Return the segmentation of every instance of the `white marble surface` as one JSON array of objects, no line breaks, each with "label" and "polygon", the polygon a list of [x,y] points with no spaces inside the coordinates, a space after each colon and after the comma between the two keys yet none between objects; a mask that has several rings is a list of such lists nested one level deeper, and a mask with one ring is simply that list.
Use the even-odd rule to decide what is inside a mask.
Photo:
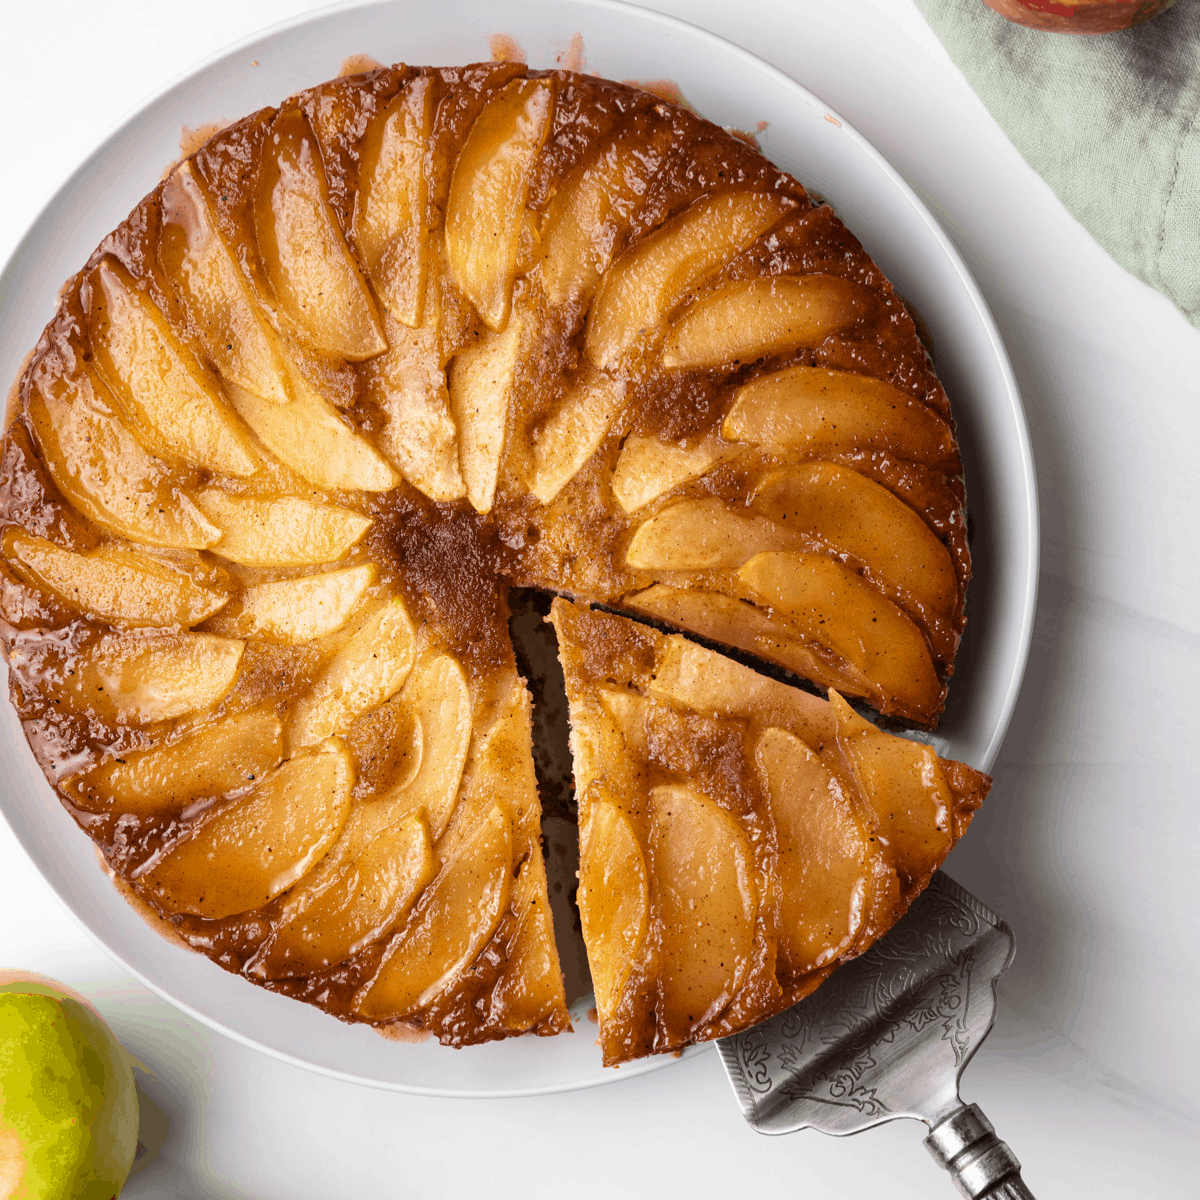
[{"label": "white marble surface", "polygon": [[[1200,557],[1191,517],[1200,506],[1200,335],[1164,300],[1116,267],[1028,169],[955,70],[909,0],[661,0],[655,5],[738,42],[796,77],[850,119],[907,176],[954,238],[992,307],[1012,358],[1029,416],[1043,509],[1042,585],[1031,662],[1013,724],[996,765],[996,789],[948,869],[1008,919],[1018,935],[1018,960],[1001,984],[997,1027],[965,1076],[964,1096],[979,1101],[1025,1163],[1026,1179],[1040,1196],[1199,1196],[1191,1151],[1200,1141],[1195,1010],[1200,964],[1191,912],[1197,889],[1192,814],[1199,798],[1191,752],[1200,708],[1193,683],[1200,667]],[[128,1185],[129,1197],[443,1197],[471,1193],[618,1200],[664,1194],[715,1196],[748,1187],[809,1197],[952,1195],[919,1144],[924,1127],[900,1122],[843,1142],[811,1133],[765,1140],[744,1128],[713,1052],[652,1075],[566,1096],[504,1101],[432,1100],[355,1088],[275,1062],[207,1030],[150,995],[85,939],[0,822],[0,965],[41,969],[90,994],[144,1066],[143,1087],[170,1127],[158,1158]],[[7,139],[0,207],[0,260],[76,162],[139,100],[225,45],[310,6],[291,0],[213,0],[190,9],[147,0],[66,1],[6,9],[0,43],[0,108]]]}]

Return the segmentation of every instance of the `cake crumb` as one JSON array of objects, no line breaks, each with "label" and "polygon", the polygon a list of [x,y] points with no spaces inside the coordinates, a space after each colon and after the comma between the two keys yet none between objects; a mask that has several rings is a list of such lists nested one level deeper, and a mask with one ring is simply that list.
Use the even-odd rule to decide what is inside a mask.
[{"label": "cake crumb", "polygon": [[523,64],[527,64],[528,60],[525,51],[513,37],[507,34],[498,33],[489,36],[488,41],[491,61],[498,63],[509,62]]},{"label": "cake crumb", "polygon": [[387,1040],[407,1044],[414,1044],[426,1041],[433,1035],[428,1031],[401,1021],[396,1021],[381,1025],[372,1026],[376,1033]]},{"label": "cake crumb", "polygon": [[345,77],[364,73],[382,68],[383,64],[373,57],[367,54],[355,54],[347,57],[343,60],[338,73],[339,77]]},{"label": "cake crumb", "polygon": [[229,123],[225,121],[215,121],[201,124],[195,127],[182,126],[179,139],[180,161],[192,156],[209,140],[226,127]]},{"label": "cake crumb", "polygon": [[556,62],[562,69],[573,72],[582,73],[585,69],[586,61],[584,51],[584,45],[581,33],[577,32],[572,36],[567,49],[556,56]]},{"label": "cake crumb", "polygon": [[670,79],[662,79],[644,80],[628,79],[622,81],[628,86],[636,87],[660,99],[677,105],[691,112],[697,111],[693,105],[686,99],[677,82]]}]

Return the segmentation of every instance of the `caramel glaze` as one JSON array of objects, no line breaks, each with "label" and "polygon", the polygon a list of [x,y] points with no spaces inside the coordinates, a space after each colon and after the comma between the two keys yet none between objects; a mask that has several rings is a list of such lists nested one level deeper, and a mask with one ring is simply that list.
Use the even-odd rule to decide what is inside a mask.
[{"label": "caramel glaze", "polygon": [[[795,208],[787,220],[729,264],[723,277],[734,280],[770,271],[823,272],[853,281],[873,298],[858,324],[787,360],[749,362],[732,373],[644,369],[630,381],[630,399],[596,455],[548,507],[539,507],[523,486],[528,438],[509,436],[494,511],[483,517],[462,501],[436,505],[404,482],[388,494],[326,493],[334,502],[374,518],[369,537],[346,561],[371,559],[475,679],[516,669],[506,630],[506,586],[533,586],[608,604],[642,583],[622,562],[631,522],[617,511],[607,482],[622,444],[632,432],[674,440],[714,434],[737,386],[784,364],[803,363],[882,377],[949,420],[949,405],[904,306],[856,240],[825,205],[813,206],[803,188],[738,139],[686,110],[635,88],[563,72],[531,72],[512,62],[437,70],[438,102],[428,153],[430,229],[441,227],[457,151],[488,99],[521,74],[553,76],[558,86],[552,126],[532,176],[529,207],[543,212],[563,176],[617,133],[642,138],[651,180],[613,256],[697,199],[719,188],[772,190],[792,198]],[[87,550],[101,539],[59,494],[37,452],[27,406],[39,371],[60,371],[90,357],[86,314],[94,303],[87,274],[107,254],[121,263],[176,330],[200,344],[156,259],[165,199],[161,183],[100,246],[67,288],[21,380],[0,463],[0,532],[13,525],[73,550]],[[0,601],[13,701],[39,764],[52,784],[92,764],[150,744],[162,733],[123,724],[99,702],[65,703],[75,658],[112,626],[63,607],[0,565]],[[417,72],[404,66],[367,71],[301,92],[283,104],[301,109],[318,141],[334,210],[351,245],[360,145],[371,121]],[[216,222],[252,281],[265,286],[255,238],[252,201],[258,163],[278,110],[267,108],[219,131],[189,159],[214,201]],[[950,675],[970,569],[957,460],[941,473],[882,454],[858,453],[845,461],[911,504],[950,550],[960,582],[958,604],[947,627],[927,629],[943,681]],[[542,342],[519,366],[515,431],[530,433],[562,393],[561,377],[581,363],[585,312],[545,313]],[[510,913],[449,1000],[422,1019],[425,1026],[455,1045],[502,1035],[489,1009],[492,988],[510,954],[517,927]],[[124,879],[180,837],[197,808],[168,818],[83,813],[60,792],[67,807]],[[218,709],[220,716],[297,693],[310,683],[320,662],[313,647],[249,643],[237,684]],[[241,971],[267,934],[279,900],[258,911],[221,920],[167,914],[182,937],[230,971]],[[385,420],[362,388],[371,366],[338,361],[292,345],[299,368],[354,428],[370,436]],[[352,993],[377,967],[384,945],[376,942],[328,973],[265,984],[350,1020]],[[690,729],[696,756],[671,768],[719,778],[722,795],[748,795],[744,767],[721,724],[696,720]],[[749,468],[734,462],[678,494],[737,493]],[[212,478],[204,469],[184,466],[173,475],[179,487],[204,487]],[[463,345],[479,333],[478,317],[460,314]],[[563,1026],[556,1019],[536,1029],[551,1034]],[[747,799],[747,829],[757,835]]]}]

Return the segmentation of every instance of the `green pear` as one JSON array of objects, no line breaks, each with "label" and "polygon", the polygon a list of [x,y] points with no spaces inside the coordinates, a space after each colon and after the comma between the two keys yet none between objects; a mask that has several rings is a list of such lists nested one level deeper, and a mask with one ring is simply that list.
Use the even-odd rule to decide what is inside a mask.
[{"label": "green pear", "polygon": [[129,1173],[137,1147],[138,1103],[133,1075],[125,1052],[99,1015],[83,997],[43,976],[4,970],[0,974],[0,1197],[29,1200],[109,1200],[119,1194]]}]

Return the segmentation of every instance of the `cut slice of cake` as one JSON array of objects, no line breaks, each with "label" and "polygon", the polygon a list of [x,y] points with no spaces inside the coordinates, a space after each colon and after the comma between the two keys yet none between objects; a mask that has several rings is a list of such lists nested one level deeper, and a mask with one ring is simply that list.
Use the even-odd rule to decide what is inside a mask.
[{"label": "cut slice of cake", "polygon": [[733,1033],[780,1011],[814,990],[839,963],[862,952],[901,916],[964,831],[991,785],[987,776],[963,764],[940,759],[929,746],[877,730],[832,690],[827,701],[772,679],[678,635],[666,635],[633,620],[556,600],[552,609],[570,705],[581,845],[578,900],[595,990],[605,1062],[611,1064]]}]

